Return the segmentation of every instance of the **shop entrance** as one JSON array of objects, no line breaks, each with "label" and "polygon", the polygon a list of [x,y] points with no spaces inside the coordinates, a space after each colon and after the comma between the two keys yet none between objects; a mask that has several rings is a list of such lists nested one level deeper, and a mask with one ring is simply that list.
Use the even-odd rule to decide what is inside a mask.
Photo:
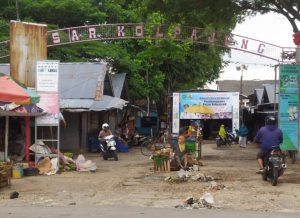
[{"label": "shop entrance", "polygon": [[216,119],[212,120],[206,119],[201,119],[197,120],[191,119],[183,119],[185,120],[180,120],[180,134],[187,130],[187,129],[191,122],[201,123],[202,129],[203,139],[206,140],[213,140],[217,137],[219,129],[221,124],[223,124],[225,125],[225,129],[229,132],[234,131],[234,129],[232,127],[232,120],[230,119]]}]

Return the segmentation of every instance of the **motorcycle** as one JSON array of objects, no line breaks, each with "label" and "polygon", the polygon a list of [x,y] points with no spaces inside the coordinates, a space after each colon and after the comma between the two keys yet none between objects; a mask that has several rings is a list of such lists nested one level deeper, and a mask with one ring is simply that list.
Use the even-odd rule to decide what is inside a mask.
[{"label": "motorcycle", "polygon": [[284,155],[278,146],[272,146],[272,150],[269,153],[264,159],[263,161],[264,165],[264,170],[262,176],[263,180],[266,181],[269,179],[270,180],[272,185],[275,186],[277,185],[278,181],[278,177],[282,176],[284,171],[285,170],[287,166],[285,163],[285,159]]},{"label": "motorcycle", "polygon": [[134,136],[133,142],[134,140],[134,146],[140,146],[145,143],[149,141],[150,141],[150,137],[145,136],[143,135],[139,135],[137,132]]},{"label": "motorcycle", "polygon": [[237,144],[239,143],[239,139],[238,130],[235,130],[235,133],[231,132],[226,132],[227,136],[227,140],[231,142],[231,145],[232,143]]},{"label": "motorcycle", "polygon": [[104,140],[100,140],[100,147],[102,154],[104,160],[107,160],[109,158],[114,158],[115,161],[118,161],[118,157],[116,149],[116,142],[113,135],[109,135],[109,136],[104,137]]},{"label": "motorcycle", "polygon": [[232,136],[227,132],[226,131],[226,136],[224,140],[219,134],[216,138],[216,143],[217,147],[227,146],[231,146],[233,142],[233,141],[232,137],[235,137],[233,136]]}]

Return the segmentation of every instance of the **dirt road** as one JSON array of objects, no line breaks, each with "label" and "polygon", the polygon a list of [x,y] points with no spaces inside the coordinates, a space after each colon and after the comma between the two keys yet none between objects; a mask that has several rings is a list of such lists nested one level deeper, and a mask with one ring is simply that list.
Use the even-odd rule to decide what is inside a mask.
[{"label": "dirt road", "polygon": [[[200,172],[215,178],[217,183],[226,186],[219,190],[212,190],[207,182],[193,181],[171,184],[163,180],[168,176],[173,176],[177,172],[161,173],[152,173],[152,161],[141,155],[138,148],[131,149],[129,153],[119,153],[119,161],[105,161],[97,154],[85,154],[86,158],[97,162],[98,169],[96,173],[86,172],[65,172],[59,175],[27,177],[12,180],[12,188],[0,189],[0,205],[19,206],[31,205],[56,206],[77,205],[81,206],[104,205],[137,206],[149,207],[172,208],[190,196],[198,198],[208,191],[214,196],[215,203],[218,207],[242,210],[277,211],[289,212],[300,211],[300,166],[296,164],[292,165],[288,159],[288,167],[283,176],[279,178],[278,186],[274,187],[268,182],[263,181],[260,175],[255,174],[257,167],[255,160],[257,149],[255,144],[249,145],[245,150],[235,145],[228,149],[217,149],[215,145],[206,141],[203,146],[203,157],[202,161],[204,165],[200,168]],[[16,190],[20,195],[18,199],[9,200],[9,193]]]}]

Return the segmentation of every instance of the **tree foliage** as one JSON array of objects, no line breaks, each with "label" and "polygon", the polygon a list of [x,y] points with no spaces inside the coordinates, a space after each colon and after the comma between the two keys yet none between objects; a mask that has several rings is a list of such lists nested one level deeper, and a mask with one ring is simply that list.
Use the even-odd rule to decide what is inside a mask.
[{"label": "tree foliage", "polygon": [[[131,99],[144,98],[148,96],[159,103],[159,107],[163,111],[166,104],[166,94],[183,89],[194,89],[202,86],[207,82],[217,79],[223,64],[221,57],[227,51],[223,48],[200,44],[195,44],[190,41],[177,42],[170,37],[169,39],[152,41],[146,40],[137,40],[93,42],[48,48],[48,59],[58,59],[64,62],[106,60],[116,72],[124,72],[128,74]],[[240,13],[243,12],[238,4],[230,0],[126,0],[61,0],[57,1],[49,0],[19,0],[19,13],[21,21],[28,21],[48,24],[49,29],[105,23],[133,23],[142,22],[152,24],[167,24],[174,27],[178,25],[200,27],[215,30],[231,31],[241,19]],[[0,32],[2,39],[8,36],[8,21],[17,17],[16,0],[1,0],[0,25],[5,26]]]},{"label": "tree foliage", "polygon": [[247,11],[251,14],[260,13],[265,14],[263,13],[274,12],[280,14],[281,14],[287,18],[293,28],[294,33],[299,31],[300,13],[300,1],[298,0],[254,0],[256,1],[250,0],[236,0],[237,5],[240,7],[242,11]]}]

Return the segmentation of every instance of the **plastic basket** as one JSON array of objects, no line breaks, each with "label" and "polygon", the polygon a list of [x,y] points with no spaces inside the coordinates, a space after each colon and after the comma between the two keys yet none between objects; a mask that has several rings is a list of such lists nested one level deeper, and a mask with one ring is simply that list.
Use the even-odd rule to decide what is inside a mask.
[{"label": "plastic basket", "polygon": [[186,146],[188,151],[191,152],[195,152],[196,150],[196,142],[194,141],[186,141]]}]

